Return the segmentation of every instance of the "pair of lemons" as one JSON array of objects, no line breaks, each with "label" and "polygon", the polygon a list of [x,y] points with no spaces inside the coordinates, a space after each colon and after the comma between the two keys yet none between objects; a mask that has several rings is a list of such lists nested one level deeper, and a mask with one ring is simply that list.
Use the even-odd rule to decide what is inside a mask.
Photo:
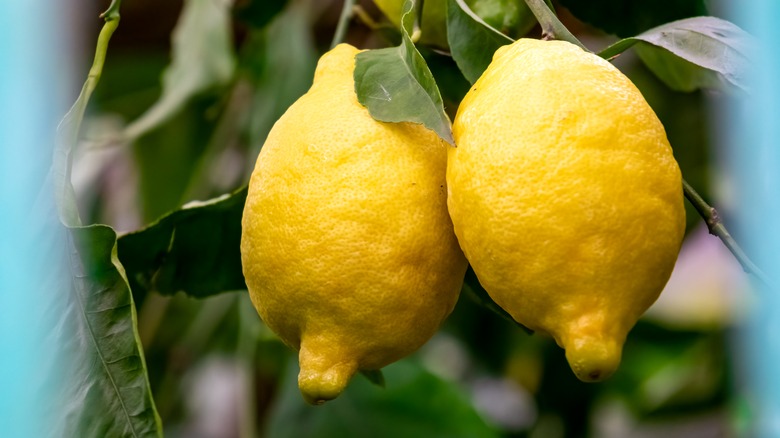
[{"label": "pair of lemons", "polygon": [[356,48],[342,44],[320,58],[312,87],[276,122],[259,156],[251,180],[243,218],[242,256],[245,276],[252,300],[265,323],[300,354],[299,386],[307,402],[320,403],[336,397],[358,370],[376,370],[413,352],[433,335],[455,305],[468,261],[492,298],[519,322],[536,331],[549,333],[564,349],[573,372],[583,381],[597,381],[610,376],[619,364],[625,336],[643,312],[654,302],[670,275],[684,234],[684,217],[681,175],[660,122],[634,85],[609,63],[566,42],[523,39],[497,50],[492,63],[462,101],[452,128],[457,147],[449,146],[420,124],[377,122],[356,99],[353,77]]}]

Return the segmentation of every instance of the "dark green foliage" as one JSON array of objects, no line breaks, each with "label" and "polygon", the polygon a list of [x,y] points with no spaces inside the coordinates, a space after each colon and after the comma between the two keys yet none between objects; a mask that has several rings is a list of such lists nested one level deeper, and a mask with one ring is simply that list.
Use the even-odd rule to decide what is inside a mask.
[{"label": "dark green foliage", "polygon": [[666,0],[662,4],[655,0],[560,0],[561,4],[566,7],[578,18],[608,33],[612,33],[622,37],[628,37],[638,34],[656,26],[672,21],[690,17],[708,15],[704,0]]}]

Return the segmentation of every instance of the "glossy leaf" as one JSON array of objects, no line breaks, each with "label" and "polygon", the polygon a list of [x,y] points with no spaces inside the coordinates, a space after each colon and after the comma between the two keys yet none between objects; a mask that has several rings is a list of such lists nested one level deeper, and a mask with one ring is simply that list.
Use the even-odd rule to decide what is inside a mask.
[{"label": "glossy leaf", "polygon": [[402,360],[384,368],[387,381],[385,389],[377,388],[365,379],[354,378],[345,392],[336,399],[316,408],[308,405],[304,402],[297,387],[297,366],[293,365],[288,368],[276,406],[269,416],[270,423],[265,435],[277,438],[310,436],[333,437],[368,435],[376,438],[417,436],[432,437],[495,437],[500,435],[483,421],[465,395],[453,384],[444,381],[409,360]]},{"label": "glossy leaf", "polygon": [[[109,19],[100,33],[94,63],[80,95],[59,126],[51,174],[54,191],[51,206],[57,205],[57,210],[43,208],[34,215],[43,223],[49,222],[40,236],[51,248],[63,248],[62,264],[40,270],[41,287],[57,291],[49,303],[48,316],[42,323],[50,325],[50,337],[47,341],[60,353],[61,363],[54,364],[56,372],[49,373],[54,382],[49,383],[57,404],[48,426],[53,436],[103,437],[108,436],[162,436],[162,425],[151,394],[143,352],[138,335],[135,305],[123,269],[116,256],[116,232],[106,225],[82,226],[71,181],[71,157],[76,147],[86,106],[100,77],[110,37],[119,21]],[[47,199],[45,189],[41,199]]]},{"label": "glossy leaf", "polygon": [[124,235],[119,239],[118,253],[136,295],[152,290],[168,296],[180,291],[195,297],[204,297],[231,290],[245,289],[240,256],[241,221],[247,191],[245,187],[231,194],[203,202],[192,202],[160,219],[156,222],[141,230]]},{"label": "glossy leaf", "polygon": [[141,116],[125,128],[124,136],[130,141],[152,130],[178,113],[194,96],[214,88],[226,85],[232,78],[235,66],[235,57],[233,50],[230,1],[196,0],[185,0],[182,12],[172,37],[172,61],[163,74],[163,91],[158,101]]},{"label": "glossy leaf", "polygon": [[466,79],[473,84],[481,75],[490,63],[494,52],[503,45],[510,44],[513,40],[489,25],[470,9],[464,0],[448,0],[447,15],[448,42],[452,56]]},{"label": "glossy leaf", "polygon": [[640,57],[655,74],[673,89],[681,91],[690,91],[700,88],[707,88],[723,90],[747,88],[747,72],[755,43],[750,35],[732,23],[715,17],[696,17],[666,24],[650,30],[634,37],[622,40],[603,50],[600,55],[608,59],[633,46]]},{"label": "glossy leaf", "polygon": [[422,56],[416,48],[409,35],[415,20],[415,0],[406,0],[402,19],[403,25],[401,30],[402,42],[396,47],[365,51],[357,54],[354,74],[356,94],[360,103],[365,106],[375,119],[386,122],[410,122],[422,124],[433,131],[450,144],[454,143],[449,119],[444,111],[443,102],[435,81]]},{"label": "glossy leaf", "polygon": [[656,26],[676,20],[708,14],[704,0],[668,0],[660,4],[655,0],[590,0],[586,2],[579,0],[560,0],[561,4],[566,7],[578,18],[598,28],[621,37],[633,36]]}]

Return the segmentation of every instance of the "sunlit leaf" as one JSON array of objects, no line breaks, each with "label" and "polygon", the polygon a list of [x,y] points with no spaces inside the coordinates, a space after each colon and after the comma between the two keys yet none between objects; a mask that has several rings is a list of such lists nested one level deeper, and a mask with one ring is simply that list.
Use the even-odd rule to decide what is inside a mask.
[{"label": "sunlit leaf", "polygon": [[661,3],[655,0],[591,0],[587,1],[575,0],[560,0],[561,4],[566,7],[578,18],[592,25],[609,33],[613,33],[621,37],[626,37],[638,34],[651,28],[671,21],[708,14],[704,0],[668,0]]},{"label": "sunlit leaf", "polygon": [[150,290],[169,295],[181,291],[191,296],[203,297],[223,292],[245,288],[240,256],[241,219],[247,191],[246,186],[232,194],[203,202],[192,202],[160,219],[156,222],[141,230],[124,235],[119,239],[118,253],[136,294]]},{"label": "sunlit leaf", "polygon": [[695,17],[666,24],[655,28],[636,36],[619,41],[601,52],[602,57],[611,58],[632,46],[636,49],[639,56],[655,74],[674,90],[691,91],[700,88],[707,88],[723,90],[736,89],[747,90],[747,73],[754,48],[756,43],[750,35],[732,23],[715,17]]},{"label": "sunlit leaf", "polygon": [[235,56],[233,52],[231,17],[231,1],[195,0],[185,0],[181,15],[172,37],[172,61],[163,74],[163,91],[158,101],[141,116],[127,127],[124,134],[126,138],[132,140],[150,131],[175,115],[196,95],[227,84],[233,76],[235,65]]},{"label": "sunlit leaf", "polygon": [[483,421],[467,398],[455,384],[446,382],[409,360],[403,360],[384,368],[386,379],[386,389],[377,388],[366,379],[353,379],[346,391],[336,399],[318,407],[311,407],[304,402],[297,387],[297,366],[293,365],[288,368],[278,400],[269,417],[270,422],[265,435],[277,438],[313,436],[324,437],[342,437],[368,434],[373,437],[445,437],[449,438],[466,437],[496,437],[500,435]]},{"label": "sunlit leaf", "polygon": [[415,19],[415,0],[406,0],[404,8],[401,44],[396,47],[365,51],[357,54],[354,74],[355,88],[359,102],[364,105],[375,119],[386,122],[408,122],[419,123],[435,132],[443,139],[453,145],[450,121],[444,110],[442,98],[432,75],[423,58],[414,45],[409,35]]},{"label": "sunlit leaf", "polygon": [[468,7],[464,0],[448,0],[447,16],[448,41],[452,56],[464,76],[473,84],[482,74],[492,60],[493,54],[499,47],[511,43],[512,39],[503,34],[486,23]]}]

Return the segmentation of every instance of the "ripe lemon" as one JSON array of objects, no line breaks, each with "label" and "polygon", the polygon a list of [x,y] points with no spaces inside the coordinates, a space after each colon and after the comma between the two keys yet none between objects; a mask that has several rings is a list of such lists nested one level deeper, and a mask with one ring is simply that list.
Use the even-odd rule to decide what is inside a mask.
[{"label": "ripe lemon", "polygon": [[671,274],[684,234],[684,213],[681,175],[661,123],[632,82],[606,61],[567,42],[523,39],[497,50],[492,62],[462,101],[452,127],[458,149],[450,149],[447,173],[449,209],[460,245],[481,282],[493,299],[519,322],[532,329],[551,334],[566,351],[567,360],[577,377],[584,381],[599,381],[611,375],[619,365],[624,338],[640,316],[657,298]]},{"label": "ripe lemon", "polygon": [[251,298],[262,319],[288,345],[299,350],[299,386],[306,401],[319,404],[340,394],[357,370],[376,370],[413,352],[432,336],[457,301],[467,264],[455,237],[446,207],[446,144],[421,125],[406,123],[395,124],[375,121],[355,97],[353,75],[356,48],[343,44],[322,56],[317,66],[312,87],[275,124],[262,149],[252,175],[243,217],[241,247],[243,270]]}]

